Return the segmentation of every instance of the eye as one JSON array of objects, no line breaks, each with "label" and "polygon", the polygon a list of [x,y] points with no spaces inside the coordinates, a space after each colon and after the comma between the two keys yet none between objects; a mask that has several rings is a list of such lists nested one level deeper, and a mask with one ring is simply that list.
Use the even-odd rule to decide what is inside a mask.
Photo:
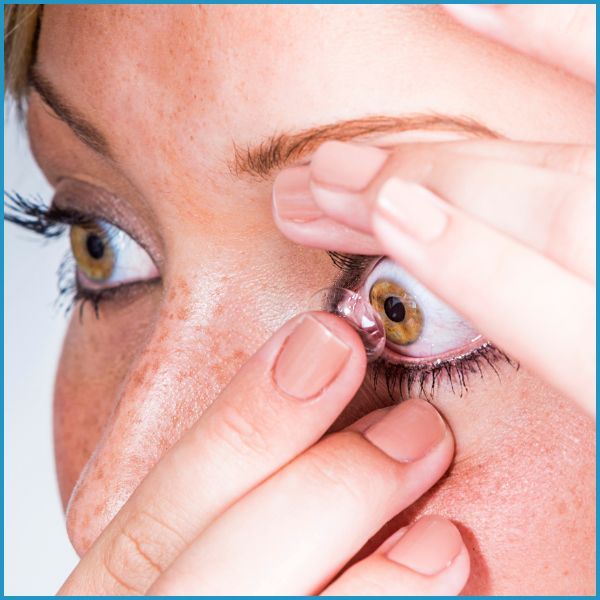
[{"label": "eye", "polygon": [[158,277],[159,273],[154,263],[146,251],[121,229],[105,221],[99,219],[83,224],[72,224],[70,230],[71,250],[76,263],[77,275],[77,285],[86,289],[99,290],[108,289],[130,283],[152,279]]},{"label": "eye", "polygon": [[426,362],[462,354],[484,344],[483,338],[471,325],[395,263],[389,259],[384,258],[378,262],[369,274],[360,290],[362,296],[369,299],[370,303],[382,318],[386,335],[386,359],[392,362]]}]

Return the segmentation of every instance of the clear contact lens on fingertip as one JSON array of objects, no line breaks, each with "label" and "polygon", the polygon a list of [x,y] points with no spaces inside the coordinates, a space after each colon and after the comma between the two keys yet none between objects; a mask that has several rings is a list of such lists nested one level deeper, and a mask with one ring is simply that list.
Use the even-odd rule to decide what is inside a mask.
[{"label": "clear contact lens on fingertip", "polygon": [[343,318],[357,331],[364,345],[368,361],[370,362],[380,357],[384,350],[386,341],[384,324],[381,318],[372,306],[369,301],[364,299],[359,293],[345,288],[337,287],[328,287],[320,290],[313,295],[309,302],[309,310],[319,310],[329,312]]}]

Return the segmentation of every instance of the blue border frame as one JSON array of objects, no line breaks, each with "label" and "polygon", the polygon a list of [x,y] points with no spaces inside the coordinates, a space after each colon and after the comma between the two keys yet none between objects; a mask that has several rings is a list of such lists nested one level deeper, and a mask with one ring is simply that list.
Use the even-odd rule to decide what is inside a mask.
[{"label": "blue border frame", "polygon": [[[243,1],[238,3],[220,2],[210,2],[206,4],[369,4],[362,2],[324,2],[320,3],[304,2],[247,2]],[[90,2],[74,2],[70,1],[60,2],[49,2],[45,4],[190,4],[186,2],[102,2],[98,1]],[[2,411],[2,460],[2,483],[2,506],[3,510],[2,529],[2,539],[4,540],[4,444],[4,411]],[[2,299],[0,300],[4,315],[4,230],[2,230]],[[2,95],[5,96],[4,75],[4,46],[2,46],[2,62],[0,68],[2,72]],[[2,596],[6,597],[4,593],[4,542],[2,548]],[[2,169],[2,186],[4,190],[4,143],[2,149],[3,164]],[[598,581],[598,557],[596,553],[596,588]],[[596,460],[596,493],[598,489],[598,464]],[[5,382],[4,359],[2,363],[2,381]],[[238,598],[241,596],[220,596],[214,598]],[[4,10],[1,17],[2,29],[4,32]],[[399,3],[383,1],[376,4],[397,4]],[[2,324],[2,338],[4,341],[4,318]],[[596,458],[598,455],[598,440],[596,436]],[[13,2],[9,4],[29,4],[29,2]],[[528,2],[516,2],[512,4],[533,4]],[[2,125],[2,131],[4,135],[5,124],[3,118]],[[596,324],[596,341],[598,337],[598,324]],[[520,596],[506,596],[506,598],[520,598]],[[549,2],[545,4],[562,4],[559,2]],[[598,539],[596,530],[596,550],[598,546]],[[586,2],[583,4],[599,4],[596,2]],[[3,388],[2,395],[3,401],[6,401]],[[596,113],[598,108],[598,100],[596,96]],[[598,216],[596,216],[596,230],[598,227]],[[596,46],[596,58],[598,58],[598,46]],[[598,24],[598,15],[596,15],[596,29]],[[596,130],[596,146],[598,141],[598,134]],[[596,510],[598,506],[598,499],[596,494]],[[280,598],[283,596],[272,596],[269,598]],[[424,2],[420,4],[434,4],[431,2]],[[2,357],[4,358],[4,345],[2,351]],[[88,596],[98,598],[107,596]],[[596,265],[596,277],[599,269]],[[475,4],[472,2],[465,2],[465,4]],[[1,212],[4,216],[4,205]],[[3,6],[10,3],[2,2]],[[584,598],[587,596],[572,596]],[[546,596],[550,598],[559,596]],[[598,259],[598,247],[596,253]],[[363,596],[355,596],[360,598]],[[476,596],[482,598],[484,596]]]}]

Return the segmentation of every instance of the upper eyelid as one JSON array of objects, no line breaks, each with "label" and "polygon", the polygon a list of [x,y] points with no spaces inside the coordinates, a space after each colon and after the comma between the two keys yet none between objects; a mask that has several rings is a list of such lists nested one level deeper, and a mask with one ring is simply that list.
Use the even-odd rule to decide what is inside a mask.
[{"label": "upper eyelid", "polygon": [[384,256],[374,256],[360,255],[332,252],[327,252],[335,266],[339,268],[341,272],[335,281],[334,285],[341,288],[356,289],[364,280],[368,271],[372,269]]}]

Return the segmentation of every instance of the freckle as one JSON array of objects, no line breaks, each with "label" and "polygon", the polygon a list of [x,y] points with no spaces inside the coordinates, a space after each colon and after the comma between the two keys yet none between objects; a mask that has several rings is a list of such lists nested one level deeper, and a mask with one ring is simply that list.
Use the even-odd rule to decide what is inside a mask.
[{"label": "freckle", "polygon": [[136,370],[132,375],[131,380],[132,384],[136,387],[140,387],[144,381],[144,377],[143,373],[138,370]]},{"label": "freckle", "polygon": [[236,363],[240,364],[245,363],[248,359],[249,355],[245,352],[241,350],[238,349],[234,351],[233,355],[233,359]]},{"label": "freckle", "polygon": [[102,511],[102,509],[101,505],[97,505],[94,510],[93,513],[96,517],[100,515]]},{"label": "freckle", "polygon": [[172,288],[168,295],[168,299],[169,301],[173,301],[177,296],[177,290],[176,288]]},{"label": "freckle", "polygon": [[189,296],[190,290],[188,283],[184,280],[182,278],[179,282],[179,287],[182,292],[185,296]]},{"label": "freckle", "polygon": [[187,320],[189,316],[189,311],[187,307],[188,306],[181,306],[177,311],[177,315],[178,319],[183,320]]},{"label": "freckle", "polygon": [[565,514],[567,511],[567,507],[564,501],[561,501],[558,505],[557,509],[559,514]]}]

